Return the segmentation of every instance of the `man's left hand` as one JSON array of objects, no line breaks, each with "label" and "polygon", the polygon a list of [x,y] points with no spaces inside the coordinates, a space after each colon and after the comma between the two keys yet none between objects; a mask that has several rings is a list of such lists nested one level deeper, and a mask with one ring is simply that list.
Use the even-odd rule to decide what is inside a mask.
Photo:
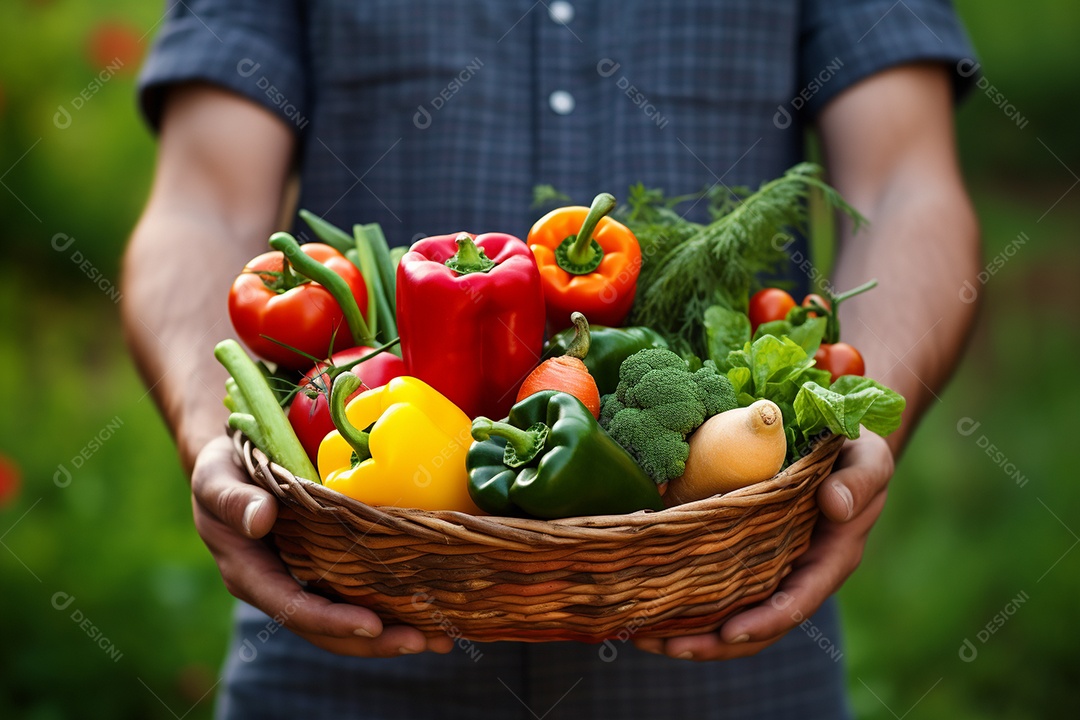
[{"label": "man's left hand", "polygon": [[781,639],[785,634],[807,619],[840,587],[859,565],[868,535],[884,506],[888,483],[894,471],[893,453],[883,438],[865,430],[860,438],[846,443],[830,476],[818,487],[817,500],[821,513],[808,550],[795,562],[793,572],[783,581],[774,595],[764,602],[732,616],[716,632],[668,639],[647,638],[634,640],[639,649],[676,658],[704,661],[728,659],[752,655]]}]

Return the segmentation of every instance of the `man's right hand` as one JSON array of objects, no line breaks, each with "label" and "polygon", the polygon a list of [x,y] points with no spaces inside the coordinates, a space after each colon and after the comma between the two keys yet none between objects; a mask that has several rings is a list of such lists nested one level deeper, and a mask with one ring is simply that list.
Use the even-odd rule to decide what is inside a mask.
[{"label": "man's right hand", "polygon": [[365,608],[333,601],[304,591],[287,570],[274,551],[261,539],[269,532],[277,516],[277,503],[272,495],[250,483],[236,462],[232,441],[223,435],[209,442],[198,455],[192,476],[193,511],[196,529],[216,560],[226,587],[233,596],[256,607],[287,628],[320,648],[343,655],[390,657],[429,650],[444,653],[452,650],[453,642],[448,636],[429,640],[415,628],[404,626],[384,627],[378,616]]},{"label": "man's right hand", "polygon": [[431,650],[447,653],[453,646],[449,636],[427,641],[418,630],[406,627],[385,628],[372,611],[331,601],[303,590],[263,538],[270,530],[277,516],[277,504],[273,496],[252,484],[235,462],[231,442],[221,433],[227,415],[221,401],[227,374],[212,356],[215,343],[231,335],[225,302],[232,280],[250,258],[266,250],[266,240],[278,227],[296,143],[292,130],[265,108],[230,92],[203,84],[170,87],[163,109],[157,166],[150,198],[125,252],[122,308],[125,331],[137,365],[177,441],[183,466],[191,472],[195,527],[217,561],[227,590],[319,647],[344,655],[387,656]]}]

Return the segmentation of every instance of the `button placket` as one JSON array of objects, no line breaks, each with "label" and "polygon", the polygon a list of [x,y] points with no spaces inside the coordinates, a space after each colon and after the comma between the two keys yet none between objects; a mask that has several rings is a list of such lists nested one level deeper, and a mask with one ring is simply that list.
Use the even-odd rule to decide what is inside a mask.
[{"label": "button placket", "polygon": [[585,71],[595,64],[580,37],[591,21],[588,8],[577,8],[566,0],[548,0],[546,14],[537,18],[539,96],[536,100],[539,113],[537,120],[538,139],[537,181],[551,183],[565,191],[582,194],[579,186],[588,184],[590,162],[587,151],[589,134],[587,125],[589,102],[587,91],[589,76]]}]

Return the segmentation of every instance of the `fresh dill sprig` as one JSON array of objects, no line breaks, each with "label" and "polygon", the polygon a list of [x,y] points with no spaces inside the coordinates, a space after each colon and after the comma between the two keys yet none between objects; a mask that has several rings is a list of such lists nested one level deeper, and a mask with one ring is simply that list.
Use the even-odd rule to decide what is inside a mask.
[{"label": "fresh dill sprig", "polygon": [[[661,191],[647,190],[640,185],[631,188],[625,220],[637,236],[644,256],[630,323],[652,327],[667,338],[676,352],[706,357],[706,338],[703,321],[705,310],[716,303],[745,313],[753,281],[757,273],[775,271],[786,258],[787,239],[793,233],[806,233],[809,220],[807,198],[814,188],[821,192],[827,206],[850,215],[857,229],[866,220],[821,178],[821,167],[811,163],[800,163],[752,194],[746,189],[713,189],[694,196],[666,199]],[[706,225],[684,221],[673,206],[696,197],[698,201],[707,196],[712,221]]]}]

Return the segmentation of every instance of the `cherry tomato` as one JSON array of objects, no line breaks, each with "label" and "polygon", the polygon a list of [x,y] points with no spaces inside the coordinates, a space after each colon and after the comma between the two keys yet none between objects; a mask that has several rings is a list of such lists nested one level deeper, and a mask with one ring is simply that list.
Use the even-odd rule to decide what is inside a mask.
[{"label": "cherry tomato", "polygon": [[750,299],[748,312],[753,332],[763,323],[781,320],[785,319],[788,312],[797,305],[790,294],[778,288],[766,288],[754,294]]},{"label": "cherry tomato", "polygon": [[865,374],[865,366],[863,358],[857,349],[847,343],[839,342],[832,344],[822,344],[816,353],[815,358],[817,367],[828,371],[831,375],[831,381],[835,382],[841,375],[857,375],[861,376]]},{"label": "cherry tomato", "polygon": [[[323,372],[326,368],[325,363],[320,363],[306,373],[300,384],[300,390],[295,396],[289,408],[288,417],[297,437],[314,464],[316,460],[319,446],[327,434],[335,428],[329,412],[328,397],[330,381],[329,375]],[[365,390],[380,387],[392,379],[406,374],[403,360],[390,352],[383,352],[351,368],[352,372],[362,379],[363,385],[347,399],[350,400]],[[333,354],[331,361],[337,367],[371,354],[373,348],[359,346]],[[309,397],[308,392],[318,393],[313,397]]]},{"label": "cherry tomato", "polygon": [[[828,311],[831,307],[830,301],[818,294],[808,294],[804,299],[801,305],[804,308],[810,309],[819,306]],[[818,312],[812,311],[806,314],[810,317],[815,317],[820,316]]]},{"label": "cherry tomato", "polygon": [[[263,337],[267,336],[317,357],[326,357],[331,350],[331,340],[335,349],[351,348],[354,343],[342,311],[329,291],[316,282],[302,282],[286,288],[282,279],[273,275],[282,273],[283,252],[274,251],[260,255],[249,262],[233,284],[228,297],[229,316],[240,339],[258,356],[291,369],[303,370],[312,366],[309,359]],[[361,272],[342,254],[326,244],[309,243],[301,246],[302,252],[336,272],[349,286],[363,315],[367,307],[367,289]]]}]

